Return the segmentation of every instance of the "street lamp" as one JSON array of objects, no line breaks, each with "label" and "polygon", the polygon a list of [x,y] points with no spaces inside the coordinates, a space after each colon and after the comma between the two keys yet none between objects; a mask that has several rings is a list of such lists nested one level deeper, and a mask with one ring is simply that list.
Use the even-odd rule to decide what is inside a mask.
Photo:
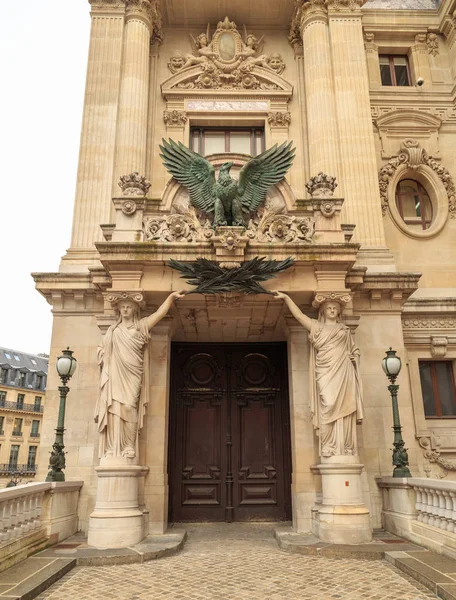
[{"label": "street lamp", "polygon": [[53,449],[50,454],[49,467],[50,469],[45,481],[51,482],[60,481],[65,481],[65,473],[61,470],[65,468],[65,457],[63,440],[66,400],[69,389],[66,385],[76,370],[77,362],[73,356],[73,352],[67,347],[57,359],[56,368],[62,382],[62,386],[57,387],[60,393],[60,402],[55,441],[53,445]]},{"label": "street lamp", "polygon": [[408,467],[408,453],[404,447],[405,443],[402,437],[400,420],[398,407],[397,394],[399,386],[395,383],[401,369],[401,359],[397,356],[395,351],[390,347],[382,361],[382,368],[390,382],[388,389],[390,391],[392,400],[393,422],[394,440],[393,444],[394,448],[393,453],[392,463],[395,467],[393,473],[393,477],[413,477]]}]

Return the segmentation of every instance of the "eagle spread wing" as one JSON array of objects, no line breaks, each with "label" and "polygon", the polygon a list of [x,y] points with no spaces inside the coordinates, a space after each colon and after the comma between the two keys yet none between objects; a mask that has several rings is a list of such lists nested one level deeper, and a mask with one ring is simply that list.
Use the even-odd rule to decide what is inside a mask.
[{"label": "eagle spread wing", "polygon": [[267,190],[273,185],[279,183],[284,177],[293,162],[295,150],[292,146],[292,142],[288,143],[285,142],[279,146],[275,145],[244,165],[239,174],[238,189],[238,197],[245,212],[252,212],[258,209],[265,199]]},{"label": "eagle spread wing", "polygon": [[215,197],[213,190],[216,182],[215,177],[215,168],[203,157],[184,146],[181,142],[177,143],[172,140],[167,141],[163,139],[163,146],[159,146],[162,152],[161,156],[167,169],[175,179],[187,187],[192,204],[204,212],[209,213],[214,211]]}]

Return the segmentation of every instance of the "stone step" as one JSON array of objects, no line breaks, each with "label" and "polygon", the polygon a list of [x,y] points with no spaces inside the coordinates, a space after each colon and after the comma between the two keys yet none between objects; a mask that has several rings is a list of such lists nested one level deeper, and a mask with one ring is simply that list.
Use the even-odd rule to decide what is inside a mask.
[{"label": "stone step", "polygon": [[0,574],[0,598],[13,600],[31,600],[40,594],[76,566],[76,560],[73,558],[62,558],[42,557],[38,555],[29,558],[11,567]]}]

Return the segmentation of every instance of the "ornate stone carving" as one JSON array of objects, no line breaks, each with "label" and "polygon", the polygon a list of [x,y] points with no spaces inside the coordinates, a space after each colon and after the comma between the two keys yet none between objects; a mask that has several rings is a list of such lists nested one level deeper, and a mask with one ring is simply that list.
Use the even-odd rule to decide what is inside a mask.
[{"label": "ornate stone carving", "polygon": [[282,127],[288,127],[291,121],[291,112],[270,112],[267,119],[270,126],[275,128]]},{"label": "ornate stone carving", "polygon": [[140,292],[131,292],[123,291],[121,292],[111,292],[107,294],[106,298],[109,303],[115,308],[119,302],[124,301],[129,301],[133,302],[138,305],[139,308],[144,308],[145,306],[144,295]]},{"label": "ornate stone carving", "polygon": [[91,5],[92,9],[118,8],[123,7],[125,4],[125,0],[88,0]]},{"label": "ornate stone carving", "polygon": [[402,320],[402,325],[404,330],[417,330],[428,329],[432,330],[439,329],[456,329],[456,317],[424,317],[420,316],[415,318],[407,317]]},{"label": "ornate stone carving", "polygon": [[125,464],[126,460],[137,459],[138,451],[138,434],[142,428],[150,391],[148,342],[152,328],[167,314],[175,299],[182,297],[182,293],[172,292],[154,314],[140,319],[140,306],[143,301],[142,292],[124,292],[110,293],[107,298],[115,307],[117,315],[117,322],[110,326],[98,351],[98,363],[100,367],[100,379],[99,392],[94,416],[99,434],[99,457],[113,464]]},{"label": "ornate stone carving", "polygon": [[337,186],[336,177],[330,176],[320,172],[315,176],[310,178],[306,185],[306,189],[312,198],[328,198],[332,197]]},{"label": "ornate stone carving", "polygon": [[165,110],[163,113],[163,117],[165,124],[169,127],[184,127],[187,120],[187,114],[185,111],[173,110]]},{"label": "ornate stone carving", "polygon": [[296,56],[303,54],[303,44],[301,34],[301,22],[302,16],[303,4],[302,0],[295,0],[293,16],[291,21],[289,34],[288,36],[288,40],[293,49]]},{"label": "ornate stone carving", "polygon": [[181,81],[176,87],[183,89],[260,89],[267,90],[280,89],[278,85],[260,80],[261,72],[256,73],[256,66],[276,74],[281,74],[286,67],[280,54],[274,53],[270,55],[262,54],[263,38],[258,39],[252,34],[245,33],[243,38],[237,29],[236,24],[225,17],[224,21],[220,21],[213,36],[211,38],[208,25],[206,33],[202,33],[195,38],[190,36],[194,53],[183,56],[176,52],[170,59],[168,66],[172,73],[180,72],[195,66],[199,66],[199,71],[187,81]]},{"label": "ornate stone carving", "polygon": [[122,191],[124,196],[133,196],[144,197],[147,193],[151,186],[150,182],[143,176],[139,175],[139,173],[135,171],[128,175],[121,176],[118,184]]},{"label": "ornate stone carving", "polygon": [[265,212],[262,218],[256,223],[257,219],[251,219],[245,234],[249,239],[261,242],[295,243],[300,242],[311,243],[314,233],[315,223],[313,219],[309,217],[300,217],[283,214],[270,214]]},{"label": "ornate stone carving", "polygon": [[128,199],[123,202],[121,207],[122,213],[129,216],[134,214],[137,210],[137,206],[136,202],[132,199]]},{"label": "ornate stone carving", "polygon": [[191,215],[190,212],[185,215],[176,214],[164,216],[149,217],[144,220],[143,227],[144,237],[145,241],[186,242],[208,241],[214,235],[214,231],[207,222],[202,226],[195,215]]},{"label": "ornate stone carving", "polygon": [[337,11],[359,11],[362,6],[367,0],[325,0],[326,6],[330,9]]},{"label": "ornate stone carving", "polygon": [[329,302],[337,302],[343,307],[347,304],[351,302],[352,299],[350,293],[346,292],[331,292],[316,292],[312,305],[316,308],[320,308],[324,303]]},{"label": "ornate stone carving", "polygon": [[186,62],[186,59],[180,50],[176,50],[170,58],[167,65],[172,74],[176,74],[180,70],[182,69]]},{"label": "ornate stone carving", "polygon": [[330,200],[326,200],[320,203],[320,210],[324,217],[328,218],[332,217],[335,213],[337,209],[337,207],[336,203]]},{"label": "ornate stone carving", "polygon": [[432,336],[431,339],[431,352],[432,356],[436,357],[441,358],[445,356],[447,352],[448,338],[443,336]]},{"label": "ornate stone carving", "polygon": [[266,58],[266,62],[270,68],[274,71],[279,75],[285,70],[286,66],[281,55],[278,53],[273,53]]},{"label": "ornate stone carving", "polygon": [[456,189],[452,178],[448,170],[440,164],[441,163],[428,155],[417,140],[411,139],[406,139],[401,146],[399,155],[391,159],[379,170],[379,186],[382,205],[382,212],[385,216],[388,206],[388,188],[391,180],[394,174],[400,165],[404,165],[414,170],[418,169],[422,165],[426,165],[432,169],[441,181],[448,195],[449,209],[450,218],[456,218]]},{"label": "ornate stone carving", "polygon": [[437,56],[439,53],[438,40],[438,36],[434,33],[428,33],[426,37],[426,46],[427,52],[433,56]]},{"label": "ornate stone carving", "polygon": [[162,18],[161,13],[159,7],[159,0],[154,0],[152,7],[151,15],[152,21],[151,44],[161,44],[163,40]]},{"label": "ornate stone carving", "polygon": [[420,34],[415,35],[415,42],[417,45],[426,43],[426,34],[424,33]]},{"label": "ornate stone carving", "polygon": [[139,15],[146,17],[149,21],[152,16],[153,3],[154,4],[153,0],[125,0],[126,10],[126,14]]},{"label": "ornate stone carving", "polygon": [[444,471],[443,475],[440,477],[444,477],[447,475],[447,471],[452,471],[456,470],[456,461],[445,458],[441,456],[441,446],[440,439],[433,433],[429,436],[422,436],[418,437],[419,444],[423,450],[423,455],[430,463],[439,465]]}]

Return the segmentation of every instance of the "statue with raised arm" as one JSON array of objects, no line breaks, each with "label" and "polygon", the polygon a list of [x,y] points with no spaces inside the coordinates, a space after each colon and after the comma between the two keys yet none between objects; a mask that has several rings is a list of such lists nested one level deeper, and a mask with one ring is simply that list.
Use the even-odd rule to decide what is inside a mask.
[{"label": "statue with raised arm", "polygon": [[292,314],[302,326],[308,330],[311,347],[310,360],[310,400],[314,426],[318,433],[320,444],[320,455],[326,458],[334,456],[357,455],[356,423],[361,423],[363,418],[362,391],[359,370],[359,350],[355,345],[350,329],[339,320],[342,309],[342,301],[329,299],[323,301],[320,306],[318,320],[310,318],[303,313],[289,296],[281,292],[275,292],[276,298],[283,299]]},{"label": "statue with raised arm", "polygon": [[98,351],[100,371],[100,381],[99,394],[95,412],[95,420],[98,424],[99,439],[99,457],[114,457],[135,458],[138,453],[138,435],[143,425],[149,390],[148,345],[151,330],[167,313],[175,300],[183,297],[184,291],[171,293],[156,312],[145,318],[140,319],[140,304],[143,295],[139,293],[130,294],[122,293],[113,297],[112,301],[118,314],[117,322],[109,328]]}]

